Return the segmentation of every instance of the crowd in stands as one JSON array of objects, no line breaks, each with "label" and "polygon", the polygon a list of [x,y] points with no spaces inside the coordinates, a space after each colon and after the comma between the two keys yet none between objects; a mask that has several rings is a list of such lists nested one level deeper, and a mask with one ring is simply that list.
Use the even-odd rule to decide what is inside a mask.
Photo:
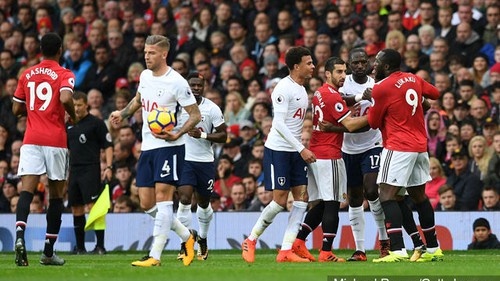
[{"label": "crowd in stands", "polygon": [[[284,55],[291,46],[303,45],[311,50],[316,68],[314,77],[308,81],[306,87],[310,97],[325,82],[324,63],[330,56],[338,56],[346,61],[349,51],[354,48],[364,48],[371,59],[383,48],[397,49],[404,58],[403,70],[415,73],[436,86],[441,93],[439,100],[431,101],[431,108],[425,115],[432,181],[427,184],[427,194],[437,211],[499,210],[500,169],[500,6],[496,0],[432,0],[295,0],[211,0],[182,1],[178,0],[121,1],[83,0],[0,1],[0,187],[0,213],[15,213],[20,186],[17,174],[19,155],[27,118],[12,115],[12,98],[23,70],[40,62],[39,39],[48,32],[58,32],[64,40],[62,65],[76,73],[75,89],[87,94],[91,114],[106,120],[111,111],[123,109],[136,94],[140,73],[145,68],[144,53],[145,40],[149,34],[166,35],[170,40],[169,65],[185,77],[192,71],[199,71],[206,80],[205,96],[221,107],[228,127],[228,143],[214,146],[217,165],[217,176],[211,201],[214,211],[261,211],[272,199],[272,194],[263,188],[262,161],[265,141],[272,124],[272,108],[270,96],[276,83],[289,74],[284,62]],[[107,124],[114,141],[114,177],[110,186],[114,212],[138,212],[139,201],[135,179],[136,164],[141,148],[142,115],[140,111],[120,125]],[[47,204],[47,179],[43,176],[31,206],[32,213],[44,212]],[[313,123],[306,119],[302,141],[307,147]]]}]

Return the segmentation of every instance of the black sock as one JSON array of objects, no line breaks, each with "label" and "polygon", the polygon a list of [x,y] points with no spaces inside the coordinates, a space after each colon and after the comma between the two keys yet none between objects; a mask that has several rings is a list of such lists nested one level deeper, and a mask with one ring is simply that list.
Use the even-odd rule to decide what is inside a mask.
[{"label": "black sock", "polygon": [[318,203],[318,204],[308,211],[300,230],[297,236],[297,238],[305,241],[310,232],[311,232],[318,227],[322,220],[324,206],[324,202],[322,201]]},{"label": "black sock", "polygon": [[34,194],[26,191],[21,191],[18,202],[16,212],[16,241],[19,237],[20,238],[24,239],[24,234],[26,227],[27,220],[30,210],[30,205],[32,201]]},{"label": "black sock", "polygon": [[49,206],[47,210],[46,221],[47,219],[47,229],[45,242],[44,253],[46,257],[52,257],[53,253],[53,248],[54,244],[57,239],[58,234],[60,230],[62,212],[64,208],[63,202],[61,198],[49,199]]},{"label": "black sock", "polygon": [[404,248],[404,243],[402,233],[402,216],[401,211],[398,204],[395,200],[389,200],[381,203],[384,211],[385,217],[385,221],[388,235],[390,239],[390,245],[391,251],[396,251],[400,250]]},{"label": "black sock", "polygon": [[435,224],[434,211],[427,197],[427,199],[419,203],[415,204],[415,206],[419,215],[419,219],[421,227],[425,237],[427,247],[431,248],[438,247],[438,245],[435,228]]},{"label": "black sock", "polygon": [[417,227],[413,218],[413,214],[409,207],[406,203],[405,200],[397,201],[400,208],[402,215],[402,223],[405,230],[412,239],[414,246],[415,249],[421,248],[423,246],[423,242],[421,239],[420,233],[418,231]]},{"label": "black sock", "polygon": [[340,202],[334,201],[325,201],[324,204],[324,209],[322,221],[323,239],[322,247],[322,251],[331,251],[334,238],[335,238],[338,227],[339,221],[338,211],[339,211]]},{"label": "black sock", "polygon": [[104,237],[105,231],[103,230],[95,230],[96,238],[97,239],[96,246],[97,246],[104,249]]},{"label": "black sock", "polygon": [[80,215],[82,216],[73,216],[74,230],[76,241],[76,247],[80,250],[85,250],[85,232],[84,230],[86,222],[85,215]]}]

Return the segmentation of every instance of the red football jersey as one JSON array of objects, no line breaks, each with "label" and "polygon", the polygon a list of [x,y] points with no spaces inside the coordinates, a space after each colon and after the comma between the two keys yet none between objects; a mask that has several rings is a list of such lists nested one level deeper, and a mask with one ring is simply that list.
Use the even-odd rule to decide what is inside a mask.
[{"label": "red football jersey", "polygon": [[75,75],[69,70],[62,67],[56,62],[52,60],[43,60],[42,62],[24,71],[19,80],[17,88],[14,97],[14,101],[25,103],[27,111],[27,126],[23,143],[37,145],[67,148],[67,138],[64,119],[65,115],[65,110],[60,100],[60,90],[70,90],[72,93],[75,82]]},{"label": "red football jersey", "polygon": [[433,86],[414,74],[402,72],[395,72],[386,78],[375,84],[372,92],[372,96],[374,103],[368,112],[368,119],[369,123],[372,128],[380,128],[382,133],[384,148],[391,150],[409,152],[427,152],[427,139],[424,122],[422,102],[422,96],[433,100],[439,98],[439,91]]},{"label": "red football jersey", "polygon": [[350,114],[350,111],[338,92],[329,84],[326,83],[316,91],[312,100],[313,118],[313,130],[309,149],[315,154],[317,159],[341,159],[341,150],[343,139],[343,133],[336,133],[320,131],[318,123],[323,120],[327,121],[336,126],[342,126],[341,121]]}]

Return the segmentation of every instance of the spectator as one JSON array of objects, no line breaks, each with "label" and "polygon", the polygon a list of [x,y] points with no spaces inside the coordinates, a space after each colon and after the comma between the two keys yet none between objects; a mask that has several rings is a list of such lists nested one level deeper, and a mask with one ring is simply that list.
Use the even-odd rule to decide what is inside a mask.
[{"label": "spectator", "polygon": [[4,50],[0,52],[0,78],[2,83],[5,84],[8,78],[15,78],[20,70],[21,66],[20,64],[16,62],[13,51],[6,48]]},{"label": "spectator", "polygon": [[445,145],[444,143],[446,135],[446,126],[443,118],[437,110],[431,109],[425,114],[426,124],[425,122],[426,127],[428,143],[428,148],[429,156],[435,157],[441,159],[445,153]]},{"label": "spectator", "polygon": [[252,107],[250,111],[251,115],[249,119],[254,122],[255,122],[255,127],[260,130],[262,131],[263,127],[262,128],[263,124],[262,123],[265,118],[271,116],[271,108],[269,104],[264,102],[255,102]]},{"label": "spectator", "polygon": [[472,122],[467,120],[463,122],[462,123],[460,127],[460,138],[462,141],[462,145],[466,148],[467,148],[471,139],[475,136],[476,136],[475,127],[472,123]]},{"label": "spectator", "polygon": [[482,210],[487,211],[499,211],[500,209],[500,197],[497,188],[496,188],[492,186],[487,186],[483,189],[482,194],[482,199],[483,203]]},{"label": "spectator", "polygon": [[473,226],[473,232],[474,230],[473,239],[473,243],[469,244],[467,249],[470,250],[493,249],[500,249],[500,242],[495,235],[491,233],[490,223],[484,218],[479,218],[474,221]]},{"label": "spectator", "polygon": [[14,214],[16,213],[18,201],[19,201],[19,195],[16,195],[12,197],[10,201],[10,212]]},{"label": "spectator", "polygon": [[219,162],[217,166],[217,179],[214,185],[214,192],[219,194],[221,198],[221,204],[222,210],[231,205],[231,190],[234,183],[241,181],[241,178],[233,174],[233,170],[234,168],[232,159],[228,154],[224,154],[219,158]]},{"label": "spectator", "polygon": [[115,199],[116,200],[113,206],[113,213],[130,213],[134,212],[136,207],[130,197],[126,195],[122,195]]},{"label": "spectator", "polygon": [[465,148],[455,150],[452,154],[452,163],[454,167],[453,171],[446,181],[447,185],[452,186],[461,210],[477,210],[483,185],[479,177],[471,173],[468,167],[469,162],[468,158],[468,154]]},{"label": "spectator", "polygon": [[486,139],[482,136],[476,136],[471,139],[468,147],[469,155],[471,159],[470,166],[471,172],[477,176],[481,179],[483,179],[487,172],[490,159],[491,159],[492,155],[487,145]]},{"label": "spectator", "polygon": [[88,59],[83,58],[83,52],[84,52],[82,44],[77,41],[73,41],[75,42],[70,43],[69,47],[70,53],[69,57],[62,66],[72,71],[75,75],[75,89],[79,89],[84,81],[85,75],[92,65],[92,62]]},{"label": "spectator", "polygon": [[83,83],[81,87],[81,91],[88,92],[90,89],[95,88],[99,90],[103,93],[105,100],[107,100],[111,97],[114,92],[115,83],[117,79],[121,76],[122,72],[119,66],[114,63],[111,57],[112,55],[109,46],[105,44],[101,44],[96,48],[95,53],[95,64],[87,72]]},{"label": "spectator", "polygon": [[251,174],[246,174],[242,179],[242,183],[245,187],[246,191],[246,200],[249,204],[253,203],[256,199],[256,190],[258,186],[257,180],[255,176]]},{"label": "spectator", "polygon": [[246,199],[246,189],[242,182],[237,182],[233,184],[231,191],[231,198],[232,204],[228,207],[227,211],[245,211],[249,207],[249,203]]},{"label": "spectator", "polygon": [[240,93],[236,92],[231,92],[226,95],[225,103],[226,105],[224,112],[225,117],[225,121],[228,126],[241,123],[243,120],[247,120],[251,113],[245,108],[245,104],[242,97]]},{"label": "spectator", "polygon": [[224,205],[222,203],[221,196],[216,192],[212,192],[210,200],[211,206],[215,213],[216,212],[225,211]]},{"label": "spectator", "polygon": [[492,153],[493,151],[493,145],[492,147],[493,142],[493,138],[496,132],[500,130],[496,122],[494,122],[492,118],[488,117],[483,124],[482,135],[486,140],[487,144],[487,148],[488,146]]},{"label": "spectator", "polygon": [[115,204],[117,199],[118,198],[123,195],[130,195],[130,186],[132,179],[132,173],[129,167],[126,162],[118,162],[114,165],[115,173],[115,178],[117,182],[111,187],[111,199],[113,204]]},{"label": "spectator", "polygon": [[490,186],[495,186],[500,191],[500,133],[498,130],[493,137],[493,148],[494,152],[488,165],[488,169],[486,174],[484,177],[484,181],[485,185]]},{"label": "spectator", "polygon": [[472,65],[474,55],[478,53],[482,46],[482,41],[480,37],[477,32],[473,30],[470,24],[466,22],[462,22],[457,26],[456,33],[456,37],[451,45],[456,47],[452,49],[452,53],[462,55],[465,59],[465,67],[471,67]]},{"label": "spectator", "polygon": [[461,99],[459,99],[456,103],[456,105],[453,110],[453,119],[456,124],[460,126],[463,122],[467,122],[467,120],[469,117],[469,112],[470,108],[469,104],[465,101]]},{"label": "spectator", "polygon": [[260,186],[258,187],[257,188],[257,200],[256,200],[248,207],[247,211],[260,212],[272,201],[273,197],[273,193],[270,191],[266,191],[264,186]]},{"label": "spectator", "polygon": [[427,182],[425,188],[425,192],[434,210],[439,202],[440,195],[438,191],[440,187],[446,183],[446,177],[443,169],[439,160],[433,157],[430,157],[430,171],[431,181]]},{"label": "spectator", "polygon": [[460,208],[456,199],[456,197],[452,187],[446,184],[441,186],[438,190],[439,198],[439,202],[436,207],[435,211],[458,211],[461,209]]},{"label": "spectator", "polygon": [[484,26],[484,30],[482,38],[484,42],[485,43],[489,43],[493,45],[495,45],[498,43],[498,39],[497,34],[498,24],[500,24],[500,7],[497,2],[497,5],[491,5],[486,8],[486,19],[487,23],[485,27]]}]

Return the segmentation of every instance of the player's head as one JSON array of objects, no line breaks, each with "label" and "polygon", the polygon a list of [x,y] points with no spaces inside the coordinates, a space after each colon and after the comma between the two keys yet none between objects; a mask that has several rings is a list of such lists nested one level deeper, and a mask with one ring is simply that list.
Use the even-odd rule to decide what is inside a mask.
[{"label": "player's head", "polygon": [[167,37],[159,35],[151,35],[147,37],[145,44],[145,59],[147,68],[154,71],[164,64],[166,65],[166,59],[169,51],[170,45],[169,39]]},{"label": "player's head", "polygon": [[341,59],[337,57],[330,57],[325,63],[325,73],[326,79],[328,84],[335,86],[337,90],[338,89],[343,86],[346,76],[346,66],[345,62]]},{"label": "player's head", "polygon": [[374,66],[375,78],[377,81],[381,80],[385,78],[395,71],[399,71],[402,59],[400,53],[393,49],[384,49],[378,53],[375,59]]},{"label": "player's head", "polygon": [[202,97],[203,96],[205,81],[203,75],[198,72],[193,72],[188,75],[187,80],[191,89],[192,92],[197,99]]},{"label": "player's head", "polygon": [[80,91],[76,91],[73,95],[73,100],[75,109],[75,113],[78,118],[82,118],[85,117],[88,113],[88,109],[87,96],[86,94]]},{"label": "player's head", "polygon": [[285,56],[285,62],[291,73],[296,72],[301,77],[308,78],[312,77],[314,66],[311,55],[311,53],[308,48],[302,47],[291,47],[287,52]]},{"label": "player's head", "polygon": [[349,54],[349,59],[348,63],[353,75],[362,77],[366,75],[369,68],[368,66],[369,66],[368,56],[366,52],[363,48],[358,48],[351,50]]},{"label": "player's head", "polygon": [[47,58],[48,57],[52,58],[57,56],[61,50],[62,44],[62,40],[60,36],[56,33],[47,33],[42,37],[40,46],[41,50],[43,56]]}]

